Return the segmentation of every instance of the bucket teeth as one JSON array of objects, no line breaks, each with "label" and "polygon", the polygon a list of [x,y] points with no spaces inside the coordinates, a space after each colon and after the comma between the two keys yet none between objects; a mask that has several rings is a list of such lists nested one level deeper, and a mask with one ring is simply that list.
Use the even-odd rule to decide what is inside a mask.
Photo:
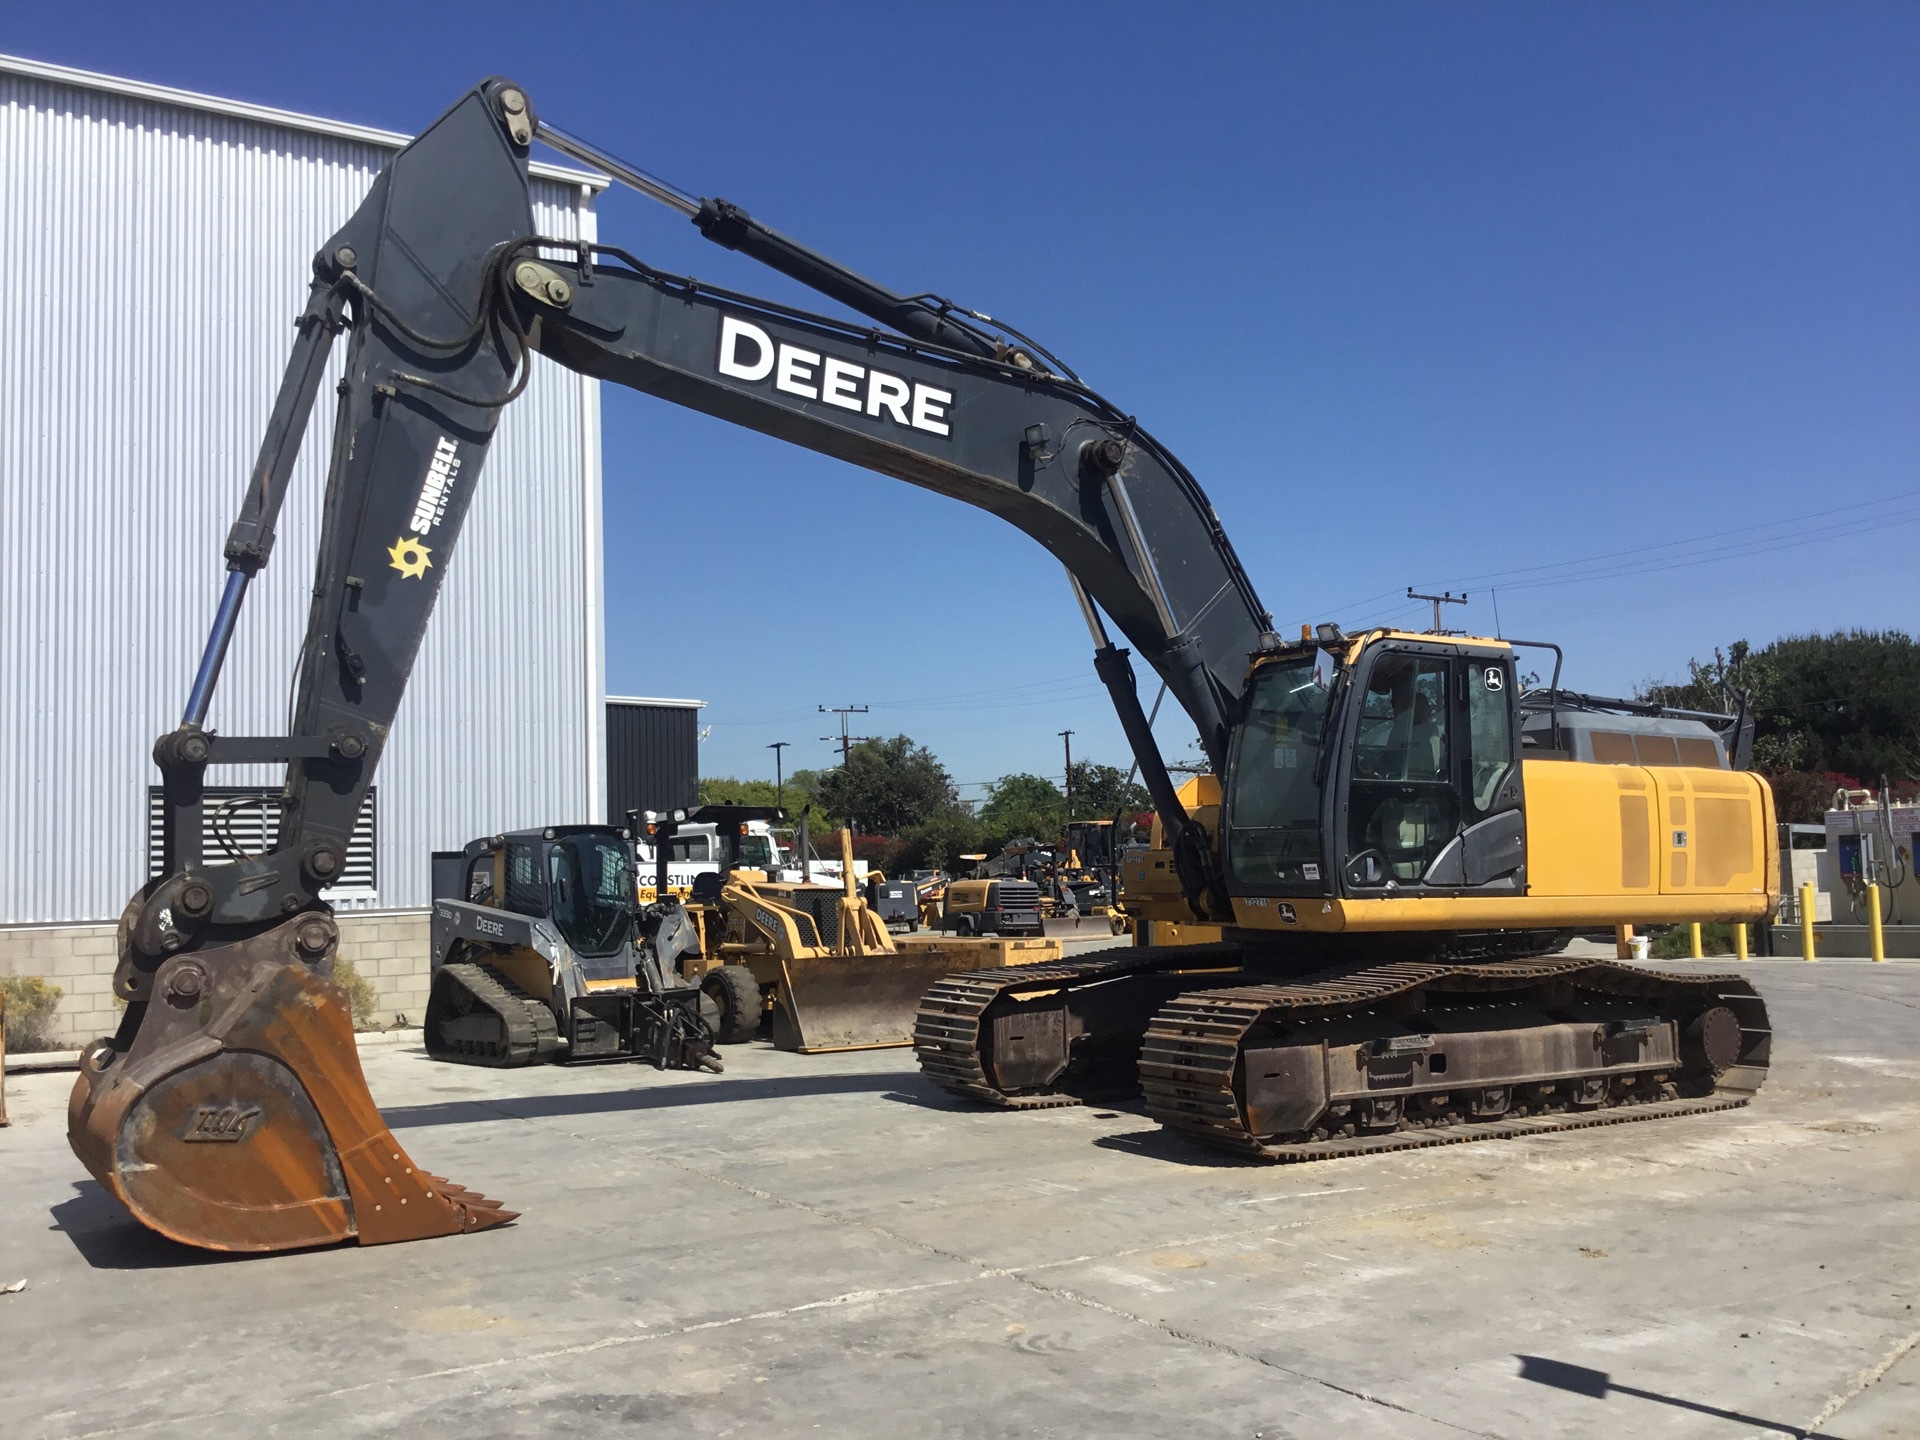
[{"label": "bucket teeth", "polygon": [[481,1230],[508,1223],[518,1218],[519,1212],[504,1210],[500,1202],[487,1200],[483,1197],[477,1197],[477,1202],[462,1202],[461,1206],[469,1231]]}]

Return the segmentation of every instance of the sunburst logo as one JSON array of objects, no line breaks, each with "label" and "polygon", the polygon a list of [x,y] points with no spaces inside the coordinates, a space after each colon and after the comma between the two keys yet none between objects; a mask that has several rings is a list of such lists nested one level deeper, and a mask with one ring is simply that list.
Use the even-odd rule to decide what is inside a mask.
[{"label": "sunburst logo", "polygon": [[409,536],[398,539],[388,550],[391,567],[407,578],[423,578],[426,570],[431,566],[430,549],[415,538]]}]

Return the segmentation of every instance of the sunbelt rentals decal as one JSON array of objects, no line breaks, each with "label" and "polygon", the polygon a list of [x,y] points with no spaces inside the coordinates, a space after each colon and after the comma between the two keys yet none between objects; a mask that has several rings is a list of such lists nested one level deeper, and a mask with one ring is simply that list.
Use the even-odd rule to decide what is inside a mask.
[{"label": "sunbelt rentals decal", "polygon": [[409,532],[398,539],[388,550],[391,567],[407,578],[424,578],[425,571],[431,567],[431,549],[421,541],[441,522],[461,465],[457,443],[443,434],[437,442],[407,527]]}]

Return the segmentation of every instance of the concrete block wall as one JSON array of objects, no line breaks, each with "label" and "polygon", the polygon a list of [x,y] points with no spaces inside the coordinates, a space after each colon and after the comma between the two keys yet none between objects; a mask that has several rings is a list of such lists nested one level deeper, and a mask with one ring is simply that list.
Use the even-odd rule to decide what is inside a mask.
[{"label": "concrete block wall", "polygon": [[[60,1048],[77,1048],[117,1028],[121,1012],[110,987],[117,960],[115,924],[0,927],[0,975],[33,975],[59,986],[64,993],[51,1028],[51,1037]],[[428,983],[430,912],[423,910],[343,912],[336,916],[341,932],[340,952],[376,990],[375,1025],[391,1026],[403,1015],[407,1023],[418,1026],[424,1013]]]}]

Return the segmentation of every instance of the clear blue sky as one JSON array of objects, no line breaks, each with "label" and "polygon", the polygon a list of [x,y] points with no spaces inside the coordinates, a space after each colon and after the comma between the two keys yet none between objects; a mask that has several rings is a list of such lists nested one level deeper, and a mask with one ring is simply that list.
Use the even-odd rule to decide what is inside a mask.
[{"label": "clear blue sky", "polygon": [[[415,130],[486,73],[517,77],[549,118],[701,194],[718,194],[898,290],[937,290],[1026,328],[1171,445],[1205,485],[1275,619],[1421,622],[1406,586],[1470,591],[1463,623],[1504,633],[1562,642],[1574,685],[1618,693],[1727,641],[1852,626],[1916,628],[1920,575],[1920,7],[1913,4],[1034,5],[113,6],[0,3],[0,50],[396,129]],[[789,740],[788,769],[832,759],[817,704],[870,704],[859,733],[906,733],[933,747],[961,783],[1059,766],[1058,730],[1074,729],[1076,754],[1126,764],[1124,744],[1090,671],[1088,640],[1055,562],[1004,522],[907,487],[612,388],[605,395],[611,689],[707,699],[706,774],[771,774],[768,741]],[[672,213],[615,193],[603,206],[602,237],[667,267],[793,300],[791,286],[706,243]],[[678,558],[688,563],[663,612],[659,575]]]}]

